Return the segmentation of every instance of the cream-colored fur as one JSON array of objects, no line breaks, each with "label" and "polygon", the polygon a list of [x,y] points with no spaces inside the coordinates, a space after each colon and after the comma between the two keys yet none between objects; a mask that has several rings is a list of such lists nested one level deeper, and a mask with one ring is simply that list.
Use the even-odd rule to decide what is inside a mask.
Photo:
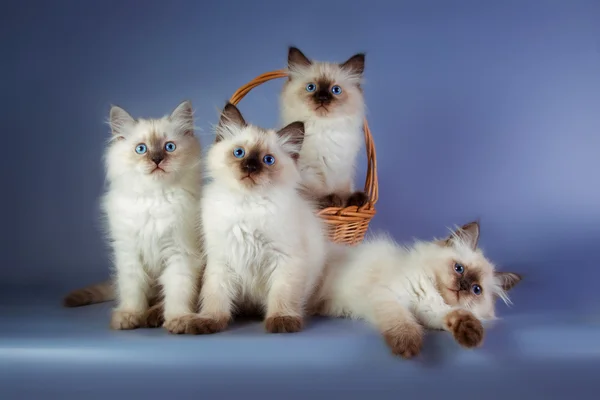
[{"label": "cream-colored fur", "polygon": [[[451,331],[456,336],[473,334],[471,341],[457,336],[459,343],[471,348],[482,341],[483,328],[479,338],[477,332],[454,332],[457,328],[448,321],[458,316],[467,318],[475,331],[479,328],[478,321],[495,319],[495,301],[499,297],[508,302],[506,291],[521,279],[517,274],[496,271],[494,266],[477,246],[480,225],[472,223],[464,226],[446,240],[426,242],[420,241],[408,247],[400,246],[386,236],[369,240],[355,247],[331,244],[324,281],[313,301],[315,310],[323,315],[364,319],[380,329],[392,347],[406,345],[416,347],[407,352],[409,357],[420,348],[421,327]],[[407,349],[395,348],[394,352],[406,356]],[[481,293],[476,296],[473,285],[479,285]],[[405,336],[407,332],[413,338],[393,337],[389,335]],[[462,274],[455,270],[463,268]]]},{"label": "cream-colored fur", "polygon": [[[301,329],[306,303],[322,271],[325,255],[325,236],[321,221],[315,214],[309,203],[296,193],[300,178],[295,162],[302,143],[303,132],[301,123],[291,124],[278,132],[263,129],[247,124],[235,106],[228,104],[224,109],[217,131],[217,141],[207,154],[207,171],[211,181],[206,184],[202,200],[202,222],[207,263],[201,295],[201,327],[197,333],[211,333],[225,328],[237,305],[253,305],[265,310],[267,330],[271,332],[293,332]],[[244,149],[246,155],[238,159],[232,154],[239,148]],[[274,156],[275,162],[270,166],[263,164],[267,155]],[[248,163],[255,165],[256,172],[248,173]]]},{"label": "cream-colored fur", "polygon": [[[354,190],[355,165],[358,153],[364,141],[363,126],[365,107],[361,85],[362,79],[362,69],[353,68],[351,63],[347,65],[334,63],[310,61],[296,49],[291,48],[288,64],[289,79],[284,86],[280,99],[281,118],[284,125],[297,121],[303,121],[305,125],[305,137],[298,162],[305,192],[318,199],[335,193],[345,201]],[[318,82],[329,83],[329,90],[335,85],[340,86],[343,92],[339,95],[333,95],[333,100],[327,107],[327,111],[315,104],[312,93],[307,92],[306,86],[311,82],[318,86]]]},{"label": "cream-colored fur", "polygon": [[117,304],[112,316],[111,325],[112,329],[132,329],[140,326],[150,298],[155,297],[158,284],[163,287],[165,328],[177,332],[178,320],[194,313],[198,279],[202,269],[201,252],[198,218],[198,207],[201,188],[200,145],[194,134],[191,102],[183,102],[168,116],[158,119],[133,119],[124,109],[114,106],[110,111],[110,122],[113,134],[106,151],[106,161],[108,189],[102,200],[102,209],[106,217],[107,232],[113,251]]}]

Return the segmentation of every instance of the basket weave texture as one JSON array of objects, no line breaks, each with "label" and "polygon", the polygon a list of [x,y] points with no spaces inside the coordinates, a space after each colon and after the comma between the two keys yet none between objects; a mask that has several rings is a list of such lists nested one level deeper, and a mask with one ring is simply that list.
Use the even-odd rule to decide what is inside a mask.
[{"label": "basket weave texture", "polygon": [[[367,231],[370,222],[376,212],[375,205],[378,199],[378,190],[377,167],[375,146],[366,119],[364,120],[364,133],[365,143],[368,165],[364,190],[368,197],[368,203],[361,207],[351,206],[343,208],[331,207],[320,210],[317,215],[323,219],[327,226],[328,236],[330,240],[339,243],[354,245],[362,242]],[[245,85],[241,87],[234,93],[230,99],[231,104],[236,105],[254,88],[268,81],[279,78],[285,78],[288,76],[286,70],[278,70],[276,71],[268,72],[258,76]]]}]

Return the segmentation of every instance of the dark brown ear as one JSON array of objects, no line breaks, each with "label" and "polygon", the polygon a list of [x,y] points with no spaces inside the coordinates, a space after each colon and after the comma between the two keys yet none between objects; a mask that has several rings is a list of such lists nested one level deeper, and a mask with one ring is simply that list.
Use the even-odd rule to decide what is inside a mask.
[{"label": "dark brown ear", "polygon": [[227,126],[234,126],[238,128],[242,128],[247,126],[246,122],[238,108],[234,105],[232,103],[228,102],[225,106],[221,114],[218,126],[217,125],[215,142],[220,142],[223,138],[223,132]]},{"label": "dark brown ear", "polygon": [[458,229],[451,235],[446,239],[446,245],[454,245],[457,240],[467,245],[473,250],[477,249],[480,234],[480,230],[479,223],[475,221],[464,225]]},{"label": "dark brown ear", "polygon": [[494,275],[503,289],[503,290],[508,291],[511,289],[522,280],[522,276],[516,273],[508,272],[504,272],[494,271]]},{"label": "dark brown ear", "polygon": [[299,67],[303,67],[310,66],[313,62],[305,56],[298,48],[291,46],[288,51],[288,67],[293,68],[294,66]]},{"label": "dark brown ear", "polygon": [[280,130],[277,133],[280,139],[281,146],[294,160],[298,159],[303,142],[305,130],[304,123],[300,121],[296,121],[291,123]]},{"label": "dark brown ear", "polygon": [[365,53],[358,53],[350,58],[345,62],[341,64],[341,68],[347,69],[357,74],[361,75],[364,73],[365,63]]}]

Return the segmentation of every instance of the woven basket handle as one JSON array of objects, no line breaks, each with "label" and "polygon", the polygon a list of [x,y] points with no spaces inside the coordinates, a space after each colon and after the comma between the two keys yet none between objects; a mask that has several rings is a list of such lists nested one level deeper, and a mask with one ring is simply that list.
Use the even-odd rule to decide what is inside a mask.
[{"label": "woven basket handle", "polygon": [[[379,199],[378,187],[377,166],[375,145],[366,119],[365,119],[363,128],[364,132],[365,144],[368,162],[364,192],[369,196],[369,202],[360,209],[371,209]],[[278,70],[259,75],[248,83],[241,87],[231,96],[230,101],[232,104],[236,105],[254,88],[270,80],[281,78],[286,78],[288,75],[285,70]]]}]

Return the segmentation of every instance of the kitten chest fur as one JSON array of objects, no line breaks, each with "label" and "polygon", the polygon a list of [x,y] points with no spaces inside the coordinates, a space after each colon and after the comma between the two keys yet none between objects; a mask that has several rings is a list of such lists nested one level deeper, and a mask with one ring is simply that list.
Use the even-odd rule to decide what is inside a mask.
[{"label": "kitten chest fur", "polygon": [[323,196],[332,193],[348,193],[353,191],[353,180],[357,155],[363,143],[362,117],[341,117],[339,118],[313,118],[305,121],[305,137],[298,163],[304,185],[313,191],[317,191],[316,195]]},{"label": "kitten chest fur", "polygon": [[[219,262],[235,277],[231,280],[232,290],[239,293],[241,297],[255,303],[263,303],[272,282],[276,268],[293,268],[289,261],[307,253],[312,241],[318,238],[307,238],[307,229],[299,228],[303,221],[302,213],[298,213],[294,208],[296,202],[287,190],[270,189],[268,195],[256,193],[232,193],[229,189],[213,185],[205,188],[206,205],[203,209],[203,221],[207,254],[221,254]],[[306,268],[310,271],[314,269],[314,274],[310,274],[309,281],[315,281],[320,268]],[[319,253],[319,245],[314,250]],[[307,264],[312,260],[306,259]]]},{"label": "kitten chest fur", "polygon": [[145,270],[154,277],[162,271],[166,259],[176,251],[194,252],[193,247],[200,244],[194,242],[197,237],[193,220],[198,200],[195,194],[179,188],[171,190],[165,189],[149,193],[133,193],[111,192],[106,195],[103,203],[103,207],[107,215],[112,239],[120,239],[121,247],[127,246],[126,251],[141,258]]}]

